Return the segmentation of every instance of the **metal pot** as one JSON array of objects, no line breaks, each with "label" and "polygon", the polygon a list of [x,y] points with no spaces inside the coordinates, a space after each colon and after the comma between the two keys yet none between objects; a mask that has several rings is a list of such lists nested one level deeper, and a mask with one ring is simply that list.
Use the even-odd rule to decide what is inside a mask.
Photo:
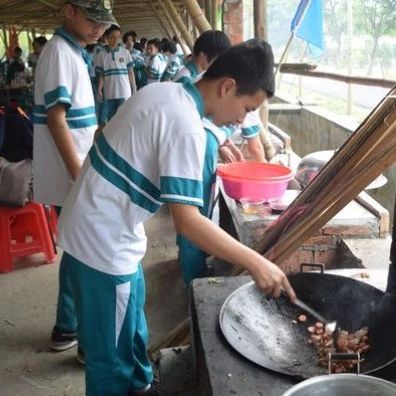
[{"label": "metal pot", "polygon": [[349,374],[333,374],[314,377],[304,381],[294,386],[281,396],[349,396],[353,395],[366,396],[394,396],[396,393],[396,385],[391,382],[378,378],[365,375]]},{"label": "metal pot", "polygon": [[[325,150],[311,153],[302,158],[297,168],[295,179],[304,187],[308,185],[316,176],[328,161],[332,158],[335,153],[335,150]],[[387,183],[387,178],[383,175],[381,175],[377,178],[365,188],[365,190],[378,188],[381,187]]]}]

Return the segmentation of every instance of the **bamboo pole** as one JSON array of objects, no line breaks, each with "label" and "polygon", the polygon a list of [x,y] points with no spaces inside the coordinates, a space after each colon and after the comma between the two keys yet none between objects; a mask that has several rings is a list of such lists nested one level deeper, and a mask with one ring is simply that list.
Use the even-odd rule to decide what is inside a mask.
[{"label": "bamboo pole", "polygon": [[164,4],[165,3],[167,7],[164,6],[163,1],[159,0],[157,0],[160,5],[161,3],[161,7],[169,12],[170,15],[175,24],[180,31],[185,41],[190,49],[192,49],[194,44],[194,41],[185,26],[179,14],[173,4],[171,0],[164,0]]},{"label": "bamboo pole", "polygon": [[205,0],[204,3],[204,14],[206,19],[210,24],[211,18],[211,0]]},{"label": "bamboo pole", "polygon": [[162,9],[162,11],[167,17],[169,23],[174,25],[177,27],[174,30],[176,29],[180,31],[182,36],[184,40],[187,44],[191,50],[194,45],[194,41],[185,26],[179,14],[173,4],[171,0],[157,0]]},{"label": "bamboo pole", "polygon": [[208,30],[211,30],[212,28],[210,24],[203,13],[202,10],[196,0],[185,0],[185,6],[189,13],[192,19],[193,23],[197,26],[199,33],[202,33]]},{"label": "bamboo pole", "polygon": [[173,35],[171,34],[169,29],[168,29],[162,16],[153,4],[153,0],[152,2],[151,0],[150,5],[162,28],[169,39],[172,39]]},{"label": "bamboo pole", "polygon": [[[309,230],[315,231],[321,227],[322,219],[327,219],[326,214],[335,214],[334,210],[339,210],[341,204],[345,204],[351,200],[370,182],[383,172],[385,167],[394,161],[396,153],[396,102],[395,98],[396,90],[393,90],[377,107],[340,149],[329,163],[325,166],[312,183],[307,186],[293,203],[280,217],[274,225],[269,227],[263,239],[254,246],[260,252],[266,252],[277,241],[282,241],[283,255],[279,257],[270,253],[271,258],[275,257],[279,260],[283,259],[294,243],[299,244],[301,239],[295,242],[292,240],[293,235],[301,235],[305,238],[310,237]],[[315,215],[319,218],[315,221],[311,219],[310,208],[315,209]],[[335,209],[331,212],[327,212],[332,205]],[[304,228],[309,221],[311,221],[307,229]],[[307,233],[301,233],[302,228]],[[293,229],[294,233],[290,234]],[[276,248],[272,248],[274,252]]]},{"label": "bamboo pole", "polygon": [[[187,55],[189,52],[186,50],[184,42],[181,38],[180,34],[178,29],[165,6],[161,1],[157,0],[157,2],[160,6],[165,17],[174,34],[182,47],[183,52]],[[193,47],[189,47],[190,51]]]},{"label": "bamboo pole", "polygon": [[217,0],[211,0],[211,18],[210,23],[213,29],[217,30]]}]

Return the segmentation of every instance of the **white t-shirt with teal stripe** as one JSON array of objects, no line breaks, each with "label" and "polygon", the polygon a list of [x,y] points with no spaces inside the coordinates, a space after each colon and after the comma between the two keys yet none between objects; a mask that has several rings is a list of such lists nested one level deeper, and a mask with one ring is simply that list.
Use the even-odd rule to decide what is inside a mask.
[{"label": "white t-shirt with teal stripe", "polygon": [[203,163],[206,139],[201,120],[204,108],[201,95],[194,85],[164,82],[151,84],[138,92],[124,104],[106,126],[103,133],[96,140],[84,164],[82,172],[67,199],[61,215],[59,229],[59,245],[66,251],[89,266],[105,273],[118,275],[134,273],[146,250],[146,238],[143,226],[143,222],[152,216],[164,202],[174,202],[197,206],[203,206],[202,187]]},{"label": "white t-shirt with teal stripe", "polygon": [[37,64],[35,78],[35,103],[33,120],[34,124],[34,149],[33,153],[34,199],[39,202],[62,206],[67,195],[73,183],[61,157],[56,147],[47,125],[47,111],[54,106],[60,104],[64,105],[66,109],[66,120],[71,132],[79,159],[83,162],[92,144],[95,131],[97,127],[93,94],[87,66],[82,55],[82,48],[61,28],[44,47]]},{"label": "white t-shirt with teal stripe", "polygon": [[148,62],[146,67],[147,83],[150,84],[155,82],[159,82],[165,69],[167,65],[167,61],[163,54],[159,53],[158,53],[148,59]]},{"label": "white t-shirt with teal stripe", "polygon": [[102,75],[104,78],[104,99],[128,99],[131,95],[131,87],[128,74],[128,70],[133,69],[133,61],[130,53],[126,48],[119,46],[112,50],[106,45],[95,58],[95,70],[98,75]]}]

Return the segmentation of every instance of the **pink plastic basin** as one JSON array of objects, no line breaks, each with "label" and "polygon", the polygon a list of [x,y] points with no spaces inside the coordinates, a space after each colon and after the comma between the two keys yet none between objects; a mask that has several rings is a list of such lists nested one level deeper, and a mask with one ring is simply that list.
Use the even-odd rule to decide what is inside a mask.
[{"label": "pink plastic basin", "polygon": [[290,168],[280,165],[263,163],[249,162],[242,162],[240,163],[235,163],[219,166],[217,173],[221,178],[223,182],[224,189],[227,195],[232,198],[238,200],[242,198],[248,198],[252,200],[264,200],[268,201],[276,199],[282,196],[286,189],[288,184],[292,177],[292,172]]}]

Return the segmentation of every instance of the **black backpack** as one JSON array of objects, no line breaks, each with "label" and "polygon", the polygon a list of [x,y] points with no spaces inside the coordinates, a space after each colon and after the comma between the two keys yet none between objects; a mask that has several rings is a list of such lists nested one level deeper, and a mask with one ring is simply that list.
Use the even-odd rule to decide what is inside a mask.
[{"label": "black backpack", "polygon": [[31,121],[23,111],[19,108],[13,109],[9,104],[2,102],[5,104],[0,106],[0,156],[5,158],[11,162],[17,162],[28,158],[32,159],[33,149],[33,125]]}]

